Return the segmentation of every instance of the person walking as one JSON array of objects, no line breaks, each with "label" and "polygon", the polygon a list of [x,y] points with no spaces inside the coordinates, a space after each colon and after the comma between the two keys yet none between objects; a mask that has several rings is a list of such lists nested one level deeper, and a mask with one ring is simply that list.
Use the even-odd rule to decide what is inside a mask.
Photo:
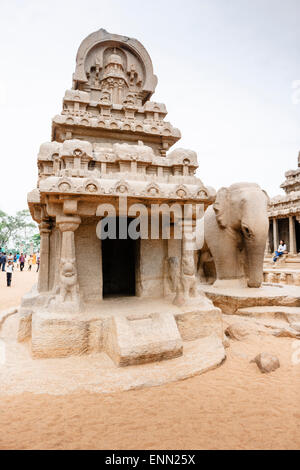
[{"label": "person walking", "polygon": [[22,252],[19,259],[20,265],[20,271],[23,271],[24,266],[25,262],[25,258]]},{"label": "person walking", "polygon": [[2,268],[2,264],[3,254],[4,253],[0,252],[0,272]]},{"label": "person walking", "polygon": [[29,255],[28,260],[28,271],[31,271],[32,267],[32,255]]},{"label": "person walking", "polygon": [[7,257],[7,262],[13,262],[14,260],[14,255],[12,253],[11,251]]},{"label": "person walking", "polygon": [[2,256],[2,271],[5,272],[5,267],[7,259],[6,253],[4,252]]},{"label": "person walking", "polygon": [[7,287],[11,287],[12,276],[13,270],[13,263],[12,261],[8,261],[7,270],[6,268],[7,283]]},{"label": "person walking", "polygon": [[38,254],[36,259],[37,261],[36,260],[37,268],[36,272],[39,272],[40,262],[40,255]]}]

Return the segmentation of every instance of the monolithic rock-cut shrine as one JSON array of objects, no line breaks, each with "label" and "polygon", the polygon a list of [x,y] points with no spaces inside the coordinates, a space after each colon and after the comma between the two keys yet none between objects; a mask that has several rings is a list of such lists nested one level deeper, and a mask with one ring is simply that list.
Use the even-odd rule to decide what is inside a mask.
[{"label": "monolithic rock-cut shrine", "polygon": [[[195,175],[198,166],[196,152],[178,148],[170,152],[170,148],[181,138],[180,131],[164,120],[167,114],[166,105],[151,101],[157,82],[150,57],[139,41],[107,32],[102,29],[90,35],[83,41],[78,50],[72,88],[64,93],[62,113],[52,119],[52,141],[41,145],[38,156],[38,185],[27,197],[33,219],[39,223],[41,238],[41,263],[38,284],[23,300],[19,314],[19,341],[31,340],[31,351],[34,358],[67,356],[93,352],[104,352],[118,365],[129,365],[177,357],[184,354],[186,342],[211,337],[222,345],[222,329],[221,312],[205,296],[199,288],[196,273],[195,253],[189,245],[196,222],[195,204],[202,204],[205,210],[215,199],[215,191],[205,186]],[[126,226],[145,208],[143,215],[150,233],[150,208],[156,204],[163,205],[162,213],[176,203],[181,208],[189,203],[192,209],[185,215],[183,236],[177,239],[173,234],[183,221],[177,220],[171,211],[170,238],[164,238],[160,229],[157,237],[123,238],[120,234],[120,225]],[[106,205],[114,208],[117,219],[117,237],[99,238],[99,222],[105,217],[111,215]]]},{"label": "monolithic rock-cut shrine", "polygon": [[[287,284],[300,285],[300,183],[300,152],[298,158],[298,168],[294,170],[290,170],[285,173],[285,181],[281,184],[281,188],[285,191],[285,194],[276,196],[271,199],[268,212],[269,220],[269,235],[266,250],[266,254],[264,270],[264,275],[265,281],[283,284]],[[280,240],[284,240],[287,247],[287,253],[276,263],[272,263],[273,254],[279,244]]]}]

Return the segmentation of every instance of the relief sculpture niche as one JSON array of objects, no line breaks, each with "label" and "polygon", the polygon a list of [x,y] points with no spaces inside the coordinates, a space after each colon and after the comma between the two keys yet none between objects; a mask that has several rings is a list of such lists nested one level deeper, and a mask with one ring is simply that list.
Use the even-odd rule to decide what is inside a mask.
[{"label": "relief sculpture niche", "polygon": [[87,82],[84,86],[84,91],[91,91],[94,98],[99,99],[100,91],[102,94],[101,98],[103,101],[103,94],[107,93],[110,97],[113,104],[123,104],[129,95],[131,98],[131,105],[134,99],[138,100],[141,105],[142,97],[140,95],[144,81],[144,74],[143,67],[138,57],[128,50],[110,46],[111,45],[94,47],[87,56],[85,67]]}]

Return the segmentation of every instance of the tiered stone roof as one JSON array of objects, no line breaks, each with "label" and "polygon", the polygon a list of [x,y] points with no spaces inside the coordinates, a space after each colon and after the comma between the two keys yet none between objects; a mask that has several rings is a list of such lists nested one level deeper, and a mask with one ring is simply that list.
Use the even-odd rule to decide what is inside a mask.
[{"label": "tiered stone roof", "polygon": [[269,207],[269,217],[281,217],[296,216],[297,219],[300,220],[300,154],[299,152],[298,161],[298,168],[295,170],[290,170],[285,173],[286,180],[282,183],[280,187],[285,191],[286,195],[279,195],[271,199]]},{"label": "tiered stone roof", "polygon": [[67,196],[79,198],[89,196],[117,196],[121,194],[137,198],[190,201],[203,202],[207,205],[215,199],[215,191],[211,188],[206,188],[195,174],[198,167],[196,152],[184,149],[169,150],[181,137],[180,131],[165,120],[167,110],[165,105],[150,100],[157,83],[150,57],[140,42],[123,36],[113,35],[102,29],[87,37],[82,43],[78,51],[72,89],[65,91],[62,112],[52,119],[52,141],[41,145],[38,157],[39,178],[37,188],[29,194],[28,200],[33,217],[38,204],[43,205],[46,213],[49,202],[58,204]]}]

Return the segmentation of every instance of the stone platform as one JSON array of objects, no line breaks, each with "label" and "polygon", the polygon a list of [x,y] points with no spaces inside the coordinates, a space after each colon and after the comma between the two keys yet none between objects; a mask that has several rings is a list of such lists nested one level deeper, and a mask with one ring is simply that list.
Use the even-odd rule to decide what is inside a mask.
[{"label": "stone platform", "polygon": [[185,354],[184,343],[212,336],[223,339],[222,317],[220,309],[216,308],[209,300],[202,296],[193,300],[183,307],[175,306],[170,299],[143,299],[136,297],[125,297],[111,298],[97,303],[85,304],[80,312],[67,312],[51,311],[51,305],[46,303],[46,309],[40,304],[41,298],[37,295],[38,305],[34,306],[34,299],[29,295],[31,310],[25,297],[18,315],[19,322],[18,337],[19,342],[25,342],[31,339],[31,350],[33,358],[58,358],[101,352],[105,353],[119,366],[125,366],[175,358]]},{"label": "stone platform", "polygon": [[283,320],[289,323],[300,323],[300,307],[276,306],[258,306],[252,307],[241,308],[237,310],[236,314],[241,316],[254,318],[259,319],[263,318],[264,319],[268,319]]},{"label": "stone platform", "polygon": [[300,286],[300,255],[294,255],[288,254],[281,258],[275,263],[273,263],[273,256],[269,255],[265,257],[263,271],[264,281],[270,283],[277,283],[285,285],[291,285]]},{"label": "stone platform", "polygon": [[0,364],[0,388],[1,394],[16,394],[26,392],[60,395],[84,390],[96,393],[107,393],[162,385],[167,383],[186,379],[193,376],[198,375],[218,367],[225,360],[226,355],[221,338],[214,334],[192,341],[183,341],[183,356],[163,361],[157,361],[147,364],[131,365],[127,367],[120,367],[104,352],[93,352],[79,356],[75,356],[60,358],[45,358],[35,359],[31,358],[30,342],[23,343],[17,342],[18,320],[17,314],[11,314],[5,321],[0,332],[0,338],[5,346],[6,361]]},{"label": "stone platform", "polygon": [[209,299],[213,302],[215,306],[221,309],[224,314],[238,314],[239,309],[244,309],[254,307],[300,307],[300,288],[296,286],[268,285],[264,285],[260,288],[221,288],[205,285],[201,287]]}]

